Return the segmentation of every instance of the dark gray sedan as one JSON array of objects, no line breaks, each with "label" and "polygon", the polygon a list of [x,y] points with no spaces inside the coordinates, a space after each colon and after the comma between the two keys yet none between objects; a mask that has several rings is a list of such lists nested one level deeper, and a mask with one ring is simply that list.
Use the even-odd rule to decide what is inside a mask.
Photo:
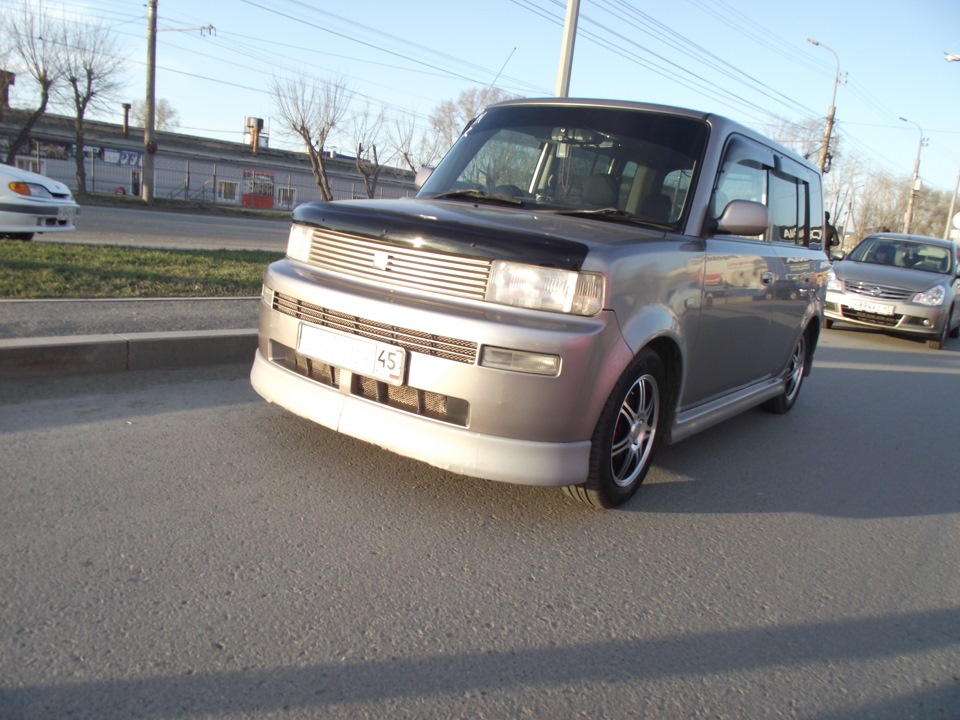
[{"label": "dark gray sedan", "polygon": [[837,321],[898,333],[925,336],[929,347],[940,350],[948,336],[955,338],[960,334],[960,307],[956,301],[960,289],[960,247],[955,241],[915,235],[883,233],[867,236],[842,260],[834,263],[829,273],[824,313],[828,329]]}]

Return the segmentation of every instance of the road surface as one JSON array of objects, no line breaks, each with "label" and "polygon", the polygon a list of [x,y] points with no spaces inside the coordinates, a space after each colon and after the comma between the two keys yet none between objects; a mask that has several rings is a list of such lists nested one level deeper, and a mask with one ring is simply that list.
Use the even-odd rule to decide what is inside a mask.
[{"label": "road surface", "polygon": [[646,484],[623,510],[596,512],[553,491],[457,477],[322,429],[262,401],[249,389],[247,366],[5,382],[0,391],[0,718],[671,718],[939,719],[960,717],[960,489],[956,460],[960,340],[937,353],[916,342],[851,331],[830,331],[794,410],[783,417],[753,411],[660,452]]}]

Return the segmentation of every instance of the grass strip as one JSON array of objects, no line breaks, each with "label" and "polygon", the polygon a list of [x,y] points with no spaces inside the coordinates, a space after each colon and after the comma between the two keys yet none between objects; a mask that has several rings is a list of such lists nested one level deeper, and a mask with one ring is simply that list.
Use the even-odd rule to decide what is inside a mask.
[{"label": "grass strip", "polygon": [[0,240],[0,299],[69,298],[206,297],[253,296],[260,295],[263,272],[268,264],[282,257],[282,253],[251,250],[179,250]]}]

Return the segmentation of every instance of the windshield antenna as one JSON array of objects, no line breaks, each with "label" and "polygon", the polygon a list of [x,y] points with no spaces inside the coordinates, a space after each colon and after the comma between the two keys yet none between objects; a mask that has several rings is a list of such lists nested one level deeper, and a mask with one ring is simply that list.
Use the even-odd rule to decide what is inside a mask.
[{"label": "windshield antenna", "polygon": [[491,83],[488,87],[488,90],[493,88],[495,83],[499,78],[512,56],[516,50],[515,46],[505,61],[497,74]]}]

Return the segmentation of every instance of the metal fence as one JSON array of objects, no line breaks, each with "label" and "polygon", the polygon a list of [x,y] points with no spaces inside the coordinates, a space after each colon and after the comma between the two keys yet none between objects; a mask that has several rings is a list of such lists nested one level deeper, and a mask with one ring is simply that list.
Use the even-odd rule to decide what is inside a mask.
[{"label": "metal fence", "polygon": [[[320,194],[309,168],[298,170],[272,165],[163,157],[156,157],[154,174],[154,197],[198,201],[221,205],[244,206],[266,209],[289,210],[301,203],[320,199]],[[85,160],[86,192],[139,195],[141,190],[141,167],[108,162],[95,155]],[[335,200],[368,198],[361,178],[349,162],[327,162],[327,176]],[[62,159],[47,157],[40,160],[24,157],[30,169],[61,181],[76,191],[77,187],[75,163],[71,157]],[[376,198],[397,198],[415,194],[415,188],[410,174],[385,170],[381,174],[374,194]]]}]

